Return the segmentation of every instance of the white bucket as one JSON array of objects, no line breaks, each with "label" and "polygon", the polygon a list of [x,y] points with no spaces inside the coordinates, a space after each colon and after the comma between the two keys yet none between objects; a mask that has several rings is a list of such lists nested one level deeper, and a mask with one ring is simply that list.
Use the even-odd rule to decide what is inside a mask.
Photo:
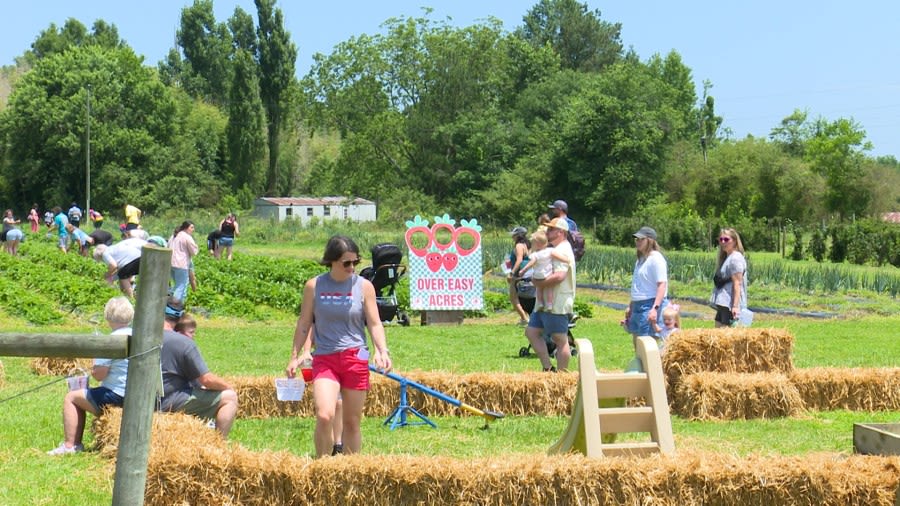
[{"label": "white bucket", "polygon": [[69,391],[74,391],[84,389],[88,387],[88,375],[80,375],[78,376],[73,376],[67,377],[67,380]]},{"label": "white bucket", "polygon": [[275,382],[277,401],[301,401],[305,389],[305,383],[302,378],[276,378]]}]

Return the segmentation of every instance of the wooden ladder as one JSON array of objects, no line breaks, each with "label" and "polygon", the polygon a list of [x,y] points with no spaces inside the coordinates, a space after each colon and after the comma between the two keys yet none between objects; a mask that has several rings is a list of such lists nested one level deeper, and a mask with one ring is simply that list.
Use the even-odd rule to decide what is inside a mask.
[{"label": "wooden ladder", "polygon": [[[653,337],[643,336],[638,338],[637,355],[643,366],[644,373],[597,373],[591,342],[584,338],[576,340],[579,359],[580,374],[578,395],[583,402],[584,452],[588,457],[596,458],[614,455],[644,455],[654,453],[670,454],[674,452],[674,441],[659,350]],[[607,434],[632,433],[650,433],[652,439],[648,442],[625,442],[621,443],[603,442],[612,439]],[[635,397],[644,397],[647,406],[637,407],[625,407],[625,400]]]}]

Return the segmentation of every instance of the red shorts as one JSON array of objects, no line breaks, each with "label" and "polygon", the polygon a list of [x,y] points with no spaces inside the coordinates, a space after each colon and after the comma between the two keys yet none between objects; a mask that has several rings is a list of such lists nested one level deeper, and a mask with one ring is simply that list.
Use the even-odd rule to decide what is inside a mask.
[{"label": "red shorts", "polygon": [[313,381],[322,378],[330,379],[336,382],[343,388],[353,390],[369,390],[369,379],[368,358],[359,358],[360,348],[352,348],[332,354],[318,355],[313,356]]}]

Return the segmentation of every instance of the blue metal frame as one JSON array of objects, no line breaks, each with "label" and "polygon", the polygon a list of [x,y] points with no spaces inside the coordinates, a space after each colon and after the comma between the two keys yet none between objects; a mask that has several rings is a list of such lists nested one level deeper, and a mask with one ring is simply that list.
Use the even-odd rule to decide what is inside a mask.
[{"label": "blue metal frame", "polygon": [[[384,421],[383,426],[391,422],[390,429],[393,430],[397,427],[401,427],[411,425],[429,425],[433,428],[437,428],[436,424],[423,415],[408,403],[407,388],[409,381],[404,378],[398,376],[391,378],[397,380],[400,384],[400,403],[391,413],[388,418]],[[423,421],[415,422],[408,421],[407,413],[411,413]]]}]

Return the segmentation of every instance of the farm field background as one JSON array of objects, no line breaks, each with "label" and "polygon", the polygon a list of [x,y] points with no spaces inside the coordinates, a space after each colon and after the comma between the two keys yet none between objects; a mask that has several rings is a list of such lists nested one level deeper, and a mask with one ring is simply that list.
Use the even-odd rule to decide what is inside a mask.
[{"label": "farm field background", "polygon": [[[213,372],[228,376],[281,376],[290,351],[294,322],[291,303],[279,308],[258,301],[242,304],[251,296],[236,285],[223,294],[210,284],[226,275],[250,279],[272,291],[273,297],[301,290],[299,286],[256,279],[242,257],[267,265],[272,257],[287,258],[276,262],[314,271],[317,259],[326,238],[335,231],[324,228],[293,239],[256,237],[256,227],[250,223],[246,239],[237,242],[234,265],[198,259],[198,279],[215,309],[201,307],[197,340]],[[0,426],[0,496],[1,504],[87,504],[110,503],[113,465],[95,452],[55,459],[43,454],[62,439],[60,407],[66,384],[61,381],[30,392],[59,378],[33,375],[25,358],[2,358],[6,378],[0,384],[0,409],[5,415]],[[890,294],[864,290],[800,291],[768,282],[750,286],[751,307],[761,301],[771,309],[827,312],[835,318],[808,318],[758,311],[754,325],[787,328],[795,335],[794,363],[796,367],[900,367],[900,345],[897,341],[900,307]],[[23,259],[0,258],[0,304],[5,312],[0,331],[94,332],[97,313],[108,296],[116,293],[104,286],[96,264],[52,251],[52,243],[35,238],[25,244]],[[490,309],[482,316],[469,315],[462,326],[425,326],[387,326],[387,335],[398,373],[417,370],[463,373],[483,371],[534,371],[540,367],[535,357],[519,358],[518,351],[526,342],[505,302],[505,280],[488,272],[485,283]],[[564,432],[567,417],[512,417],[492,423],[490,430],[481,430],[483,419],[468,417],[434,417],[439,429],[414,426],[391,431],[377,417],[364,420],[364,454],[446,455],[462,458],[487,455],[543,453]],[[736,454],[851,452],[853,422],[898,422],[900,412],[867,413],[835,411],[810,413],[788,419],[729,422],[693,422],[674,417],[676,448],[712,450]],[[596,286],[579,290],[579,299],[593,314],[579,322],[574,335],[592,340],[599,369],[620,370],[631,357],[631,340],[618,325],[628,294],[611,283],[586,278],[587,267],[579,273],[579,282]],[[313,419],[292,418],[263,420],[238,419],[230,440],[256,450],[286,450],[299,455],[311,455]],[[673,283],[673,293],[682,298],[685,327],[711,327],[711,311],[701,303],[709,286],[698,279]],[[32,323],[20,307],[27,296],[29,303],[54,305],[59,317],[50,322]],[[350,230],[366,253],[370,245],[385,240],[397,242],[400,233]],[[495,265],[491,247],[503,252],[508,246],[505,234],[485,237],[485,266]],[[37,271],[24,263],[39,256],[49,278],[26,286],[20,280]],[[897,276],[897,269],[884,269],[889,275]],[[601,249],[589,246],[589,255]],[[49,279],[57,277],[56,289]]]}]

